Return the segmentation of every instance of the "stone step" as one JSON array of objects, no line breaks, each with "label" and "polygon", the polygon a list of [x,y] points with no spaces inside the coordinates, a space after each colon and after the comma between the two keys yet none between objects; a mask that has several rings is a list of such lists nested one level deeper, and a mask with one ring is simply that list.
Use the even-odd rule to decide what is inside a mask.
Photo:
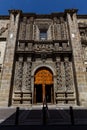
[{"label": "stone step", "polygon": [[[33,108],[23,109],[20,108],[19,111],[19,124],[22,125],[37,125],[35,124],[39,125],[43,124],[43,114],[42,109],[36,108],[36,110],[34,106]],[[71,124],[70,111],[69,109],[57,109],[51,108],[53,109],[48,109],[48,112],[46,118],[47,124],[50,125],[55,124],[53,125],[58,124]],[[15,124],[16,108],[0,108],[0,125],[13,125]],[[75,124],[87,124],[87,109],[74,109],[73,114],[74,112],[74,118]]]}]

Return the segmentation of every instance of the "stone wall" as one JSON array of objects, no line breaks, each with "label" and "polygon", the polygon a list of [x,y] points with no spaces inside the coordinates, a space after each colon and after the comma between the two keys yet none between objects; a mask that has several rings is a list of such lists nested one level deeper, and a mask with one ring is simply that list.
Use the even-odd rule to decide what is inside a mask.
[{"label": "stone wall", "polygon": [[68,10],[67,12],[67,16],[69,29],[70,41],[72,46],[73,60],[74,74],[75,78],[77,98],[77,104],[80,105],[86,105],[87,99],[87,93],[86,95],[87,91],[87,86],[86,82],[85,69],[83,57],[81,42],[81,40],[79,32],[77,20],[76,13],[75,11],[77,10],[73,10],[73,12]]},{"label": "stone wall", "polygon": [[2,77],[0,92],[1,93],[0,96],[0,105],[7,106],[8,106],[10,101],[9,101],[11,94],[10,96],[10,91],[12,91],[11,81],[12,77],[13,66],[14,60],[15,47],[16,43],[18,29],[18,25],[19,21],[20,11],[17,11],[13,10],[15,11],[10,11],[10,20],[8,33],[6,47],[5,57],[3,66]]}]

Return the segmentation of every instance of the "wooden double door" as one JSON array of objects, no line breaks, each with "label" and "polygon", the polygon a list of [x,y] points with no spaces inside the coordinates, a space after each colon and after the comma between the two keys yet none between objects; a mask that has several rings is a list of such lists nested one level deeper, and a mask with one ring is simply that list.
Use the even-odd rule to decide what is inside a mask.
[{"label": "wooden double door", "polygon": [[53,103],[54,99],[54,95],[53,97],[54,93],[53,86],[53,75],[51,71],[49,69],[45,68],[42,68],[35,73],[34,82],[34,103],[42,103],[44,100],[45,98],[48,103]]}]

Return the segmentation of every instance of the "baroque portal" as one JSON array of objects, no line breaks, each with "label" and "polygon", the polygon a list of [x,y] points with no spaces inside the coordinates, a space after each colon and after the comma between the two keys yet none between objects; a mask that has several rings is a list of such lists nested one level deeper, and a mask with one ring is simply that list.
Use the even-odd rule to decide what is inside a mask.
[{"label": "baroque portal", "polygon": [[[3,62],[1,74],[0,99],[0,104],[8,106],[25,106],[41,104],[45,97],[49,104],[64,104],[72,105],[70,104],[81,105],[86,105],[87,103],[87,57],[86,59],[87,49],[86,41],[87,39],[86,35],[87,29],[87,16],[77,15],[77,9],[66,9],[64,12],[60,13],[45,14],[39,15],[31,13],[24,13],[19,10],[9,10],[10,16],[0,16],[0,38],[1,44],[6,44],[6,48],[4,48],[5,52],[3,55]],[[35,68],[39,68],[35,71],[34,73]],[[32,76],[33,71],[34,75]],[[55,71],[55,76],[54,74]],[[2,101],[3,98],[3,103]]]}]

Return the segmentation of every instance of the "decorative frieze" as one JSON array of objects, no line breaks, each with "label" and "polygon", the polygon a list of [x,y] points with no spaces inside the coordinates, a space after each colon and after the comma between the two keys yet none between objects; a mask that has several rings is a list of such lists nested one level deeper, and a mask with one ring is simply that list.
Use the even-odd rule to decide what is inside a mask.
[{"label": "decorative frieze", "polygon": [[53,44],[47,44],[41,43],[43,44],[36,44],[33,46],[33,50],[36,51],[52,51],[53,49]]},{"label": "decorative frieze", "polygon": [[24,41],[22,42],[19,41],[17,45],[17,51],[31,51],[40,52],[45,51],[46,52],[50,52],[57,51],[55,52],[63,51],[61,52],[66,51],[71,51],[71,49],[70,45],[68,41],[55,43],[50,42],[44,43],[45,42],[41,42],[37,43],[39,42],[34,43],[30,43],[25,41],[24,43]]}]

